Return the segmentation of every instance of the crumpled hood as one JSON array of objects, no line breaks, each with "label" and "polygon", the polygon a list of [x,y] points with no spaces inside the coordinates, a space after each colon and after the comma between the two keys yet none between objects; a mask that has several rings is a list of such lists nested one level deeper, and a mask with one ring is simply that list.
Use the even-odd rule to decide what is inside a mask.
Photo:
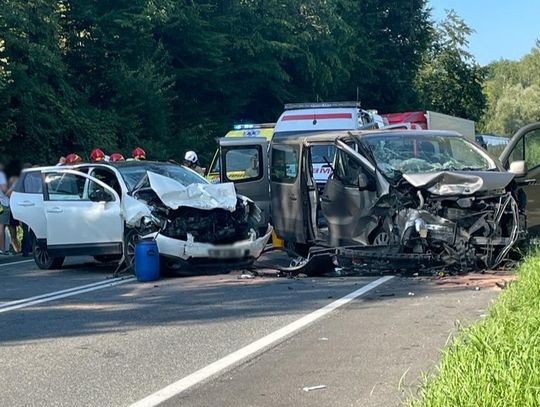
[{"label": "crumpled hood", "polygon": [[514,179],[514,174],[506,172],[474,171],[459,172],[453,171],[442,171],[440,172],[426,173],[404,174],[403,178],[415,187],[425,189],[435,195],[470,195],[477,192],[494,190],[505,188]]},{"label": "crumpled hood", "polygon": [[237,196],[235,187],[233,183],[213,184],[192,184],[186,187],[179,182],[171,178],[148,171],[147,171],[150,186],[165,205],[174,210],[180,207],[188,207],[205,210],[220,209],[224,209],[233,212],[236,210],[237,200]]}]

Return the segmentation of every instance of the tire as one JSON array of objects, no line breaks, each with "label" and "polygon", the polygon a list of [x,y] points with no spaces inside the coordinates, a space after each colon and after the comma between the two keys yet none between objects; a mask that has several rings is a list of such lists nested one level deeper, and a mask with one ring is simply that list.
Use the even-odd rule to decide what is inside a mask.
[{"label": "tire", "polygon": [[34,260],[36,264],[39,268],[44,270],[57,269],[61,268],[66,257],[53,257],[49,255],[47,248],[40,247],[38,243],[37,238],[33,235],[32,244],[32,249]]},{"label": "tire", "polygon": [[141,238],[140,234],[134,229],[128,229],[124,236],[123,249],[125,257],[125,263],[127,268],[133,272],[135,271],[135,245],[137,241]]}]

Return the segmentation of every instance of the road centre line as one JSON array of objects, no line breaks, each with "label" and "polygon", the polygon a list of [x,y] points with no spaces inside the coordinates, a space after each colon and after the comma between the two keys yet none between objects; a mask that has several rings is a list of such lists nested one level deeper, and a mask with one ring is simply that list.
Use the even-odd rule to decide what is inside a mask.
[{"label": "road centre line", "polygon": [[0,305],[0,313],[2,313],[51,301],[64,298],[105,288],[113,287],[125,283],[135,281],[135,277],[120,277],[82,286],[75,287],[68,289],[19,300],[6,303]]},{"label": "road centre line", "polygon": [[244,360],[267,347],[303,328],[333,311],[345,305],[364,294],[392,279],[395,276],[385,276],[374,281],[317,310],[306,315],[293,322],[234,352],[169,385],[158,391],[132,404],[130,407],[153,407],[181,393],[199,383],[221,372],[235,364]]}]

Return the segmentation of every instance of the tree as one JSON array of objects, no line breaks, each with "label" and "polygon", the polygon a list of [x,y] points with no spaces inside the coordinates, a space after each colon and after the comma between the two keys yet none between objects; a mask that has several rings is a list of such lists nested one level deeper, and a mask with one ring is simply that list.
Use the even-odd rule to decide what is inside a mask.
[{"label": "tree", "polygon": [[354,52],[355,56],[349,79],[340,93],[341,98],[355,98],[357,86],[364,107],[374,108],[387,112],[410,108],[417,105],[414,83],[423,56],[431,45],[433,28],[430,19],[430,13],[425,0],[413,0],[406,2],[398,0],[370,0],[358,1],[342,1],[345,19],[354,29]]},{"label": "tree", "polygon": [[424,61],[418,73],[416,80],[416,86],[421,107],[425,110],[435,110],[444,113],[474,120],[480,120],[486,105],[486,99],[482,89],[485,73],[484,69],[478,65],[468,50],[468,38],[474,31],[451,9],[447,14],[446,18],[436,29],[434,42],[424,57]]},{"label": "tree", "polygon": [[484,131],[498,133],[510,136],[521,127],[526,124],[540,120],[540,78],[537,74],[540,70],[540,42],[537,42],[536,46],[525,56],[519,61],[501,60],[488,65],[488,75],[484,89],[488,103],[488,107],[482,121],[481,126]]}]

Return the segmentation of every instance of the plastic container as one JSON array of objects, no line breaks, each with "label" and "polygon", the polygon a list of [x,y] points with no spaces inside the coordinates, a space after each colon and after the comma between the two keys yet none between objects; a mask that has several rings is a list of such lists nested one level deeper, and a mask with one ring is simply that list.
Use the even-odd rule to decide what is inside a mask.
[{"label": "plastic container", "polygon": [[159,276],[160,268],[158,246],[155,240],[140,240],[136,243],[135,250],[135,273],[136,277],[139,282],[146,282],[158,280]]}]

